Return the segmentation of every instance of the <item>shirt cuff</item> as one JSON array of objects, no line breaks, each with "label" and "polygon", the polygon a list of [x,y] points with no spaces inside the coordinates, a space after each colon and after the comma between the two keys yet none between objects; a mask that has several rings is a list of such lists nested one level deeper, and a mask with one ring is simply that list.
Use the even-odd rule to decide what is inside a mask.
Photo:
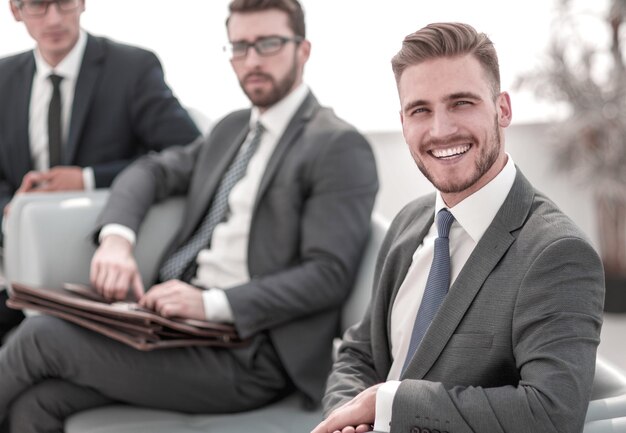
[{"label": "shirt cuff", "polygon": [[207,290],[204,290],[202,294],[206,320],[211,321],[229,323],[234,323],[233,313],[224,291],[219,289],[211,289]]},{"label": "shirt cuff", "polygon": [[396,393],[401,383],[400,381],[390,380],[379,387],[376,394],[376,412],[374,428],[375,432],[389,433],[392,414],[393,401]]},{"label": "shirt cuff", "polygon": [[123,225],[119,224],[106,224],[100,231],[98,238],[100,244],[106,236],[113,235],[117,235],[122,237],[129,241],[132,246],[134,246],[136,242],[136,236],[135,232],[131,229]]},{"label": "shirt cuff", "polygon": [[82,169],[83,180],[84,190],[87,191],[91,191],[95,189],[95,175],[92,167],[86,167]]}]

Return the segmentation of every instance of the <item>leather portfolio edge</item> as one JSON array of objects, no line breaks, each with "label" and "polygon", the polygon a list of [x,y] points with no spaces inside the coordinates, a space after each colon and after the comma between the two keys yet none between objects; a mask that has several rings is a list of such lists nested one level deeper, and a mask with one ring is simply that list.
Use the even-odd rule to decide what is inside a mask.
[{"label": "leather portfolio edge", "polygon": [[246,345],[248,341],[239,339],[233,325],[204,321],[182,321],[165,318],[147,310],[121,309],[119,303],[109,304],[85,298],[63,289],[35,287],[12,281],[7,305],[13,308],[34,310],[66,320],[124,343],[139,350],[146,351],[163,348],[194,346],[238,347]]}]

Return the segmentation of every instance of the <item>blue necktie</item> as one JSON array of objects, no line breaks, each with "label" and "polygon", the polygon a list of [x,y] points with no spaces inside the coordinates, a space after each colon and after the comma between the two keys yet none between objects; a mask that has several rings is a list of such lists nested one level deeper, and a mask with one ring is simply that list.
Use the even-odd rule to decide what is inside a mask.
[{"label": "blue necktie", "polygon": [[429,273],[423,297],[415,321],[407,354],[402,370],[404,372],[412,359],[435,315],[448,292],[450,284],[450,265],[449,242],[448,236],[454,217],[448,210],[444,208],[437,213],[437,221],[438,237],[435,239],[433,259]]},{"label": "blue necktie", "polygon": [[259,121],[255,126],[255,131],[252,139],[242,145],[233,161],[224,175],[206,215],[192,236],[171,255],[166,259],[161,268],[159,276],[162,282],[173,279],[180,279],[184,281],[189,281],[193,278],[196,268],[194,260],[200,251],[209,245],[214,228],[225,219],[228,209],[228,200],[231,190],[240,179],[244,176],[249,162],[259,145],[265,128]]}]

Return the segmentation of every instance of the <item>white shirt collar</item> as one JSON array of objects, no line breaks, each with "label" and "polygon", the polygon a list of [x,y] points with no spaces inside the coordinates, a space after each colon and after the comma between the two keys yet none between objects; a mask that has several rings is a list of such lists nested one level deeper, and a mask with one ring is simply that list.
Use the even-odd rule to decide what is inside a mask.
[{"label": "white shirt collar", "polygon": [[34,53],[37,75],[46,79],[53,71],[64,78],[64,79],[75,80],[78,76],[87,42],[87,36],[85,31],[81,29],[79,35],[77,42],[72,49],[62,61],[57,66],[53,68],[45,61],[38,48],[35,48]]},{"label": "white shirt collar", "polygon": [[[497,176],[486,185],[453,207],[449,209],[457,221],[477,244],[489,226],[508,195],[514,182],[516,174],[516,168],[511,157],[507,152],[507,163]],[[435,216],[439,210],[446,207],[440,192],[437,190],[436,197]]]},{"label": "white shirt collar", "polygon": [[309,93],[309,89],[307,85],[302,83],[295,89],[281,100],[272,106],[262,114],[259,111],[258,107],[253,107],[251,113],[250,124],[251,130],[258,120],[261,121],[266,131],[274,135],[281,135],[286,128],[291,119],[306,97]]}]

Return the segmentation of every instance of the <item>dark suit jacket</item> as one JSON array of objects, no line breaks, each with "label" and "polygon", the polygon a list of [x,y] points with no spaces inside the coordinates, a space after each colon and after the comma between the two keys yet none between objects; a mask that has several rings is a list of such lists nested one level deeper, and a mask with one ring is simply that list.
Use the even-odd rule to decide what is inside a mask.
[{"label": "dark suit jacket", "polygon": [[[580,432],[582,428],[593,382],[596,349],[599,342],[604,294],[604,277],[600,259],[579,230],[555,205],[534,189],[518,170],[514,184],[507,198],[450,289],[413,359],[404,374],[393,404],[391,432],[405,432],[414,427],[458,433],[463,432]],[[385,381],[393,360],[390,356],[390,313],[397,292],[411,263],[413,254],[433,223],[435,197],[431,194],[408,205],[395,219],[381,249],[377,266],[372,304],[362,323],[348,330],[339,357],[329,378],[324,404],[328,412],[371,385]]]},{"label": "dark suit jacket", "polygon": [[[236,328],[243,338],[267,332],[292,381],[311,400],[319,402],[331,363],[331,343],[338,330],[339,308],[349,293],[368,235],[371,213],[378,185],[374,158],[368,142],[355,129],[336,117],[331,110],[320,106],[310,93],[295,114],[271,156],[261,182],[253,213],[248,248],[248,266],[252,281],[225,291],[234,314]],[[185,221],[169,251],[173,251],[192,234],[204,215],[222,176],[248,133],[250,109],[232,113],[215,125],[207,140],[200,139],[188,146],[168,149],[159,155],[150,155],[138,161],[121,174],[114,183],[109,201],[99,220],[99,227],[108,223],[121,223],[136,231],[151,204],[170,195],[185,194],[187,198]]]},{"label": "dark suit jacket", "polygon": [[[62,158],[63,165],[90,166],[94,169],[96,188],[108,187],[119,172],[140,155],[152,150],[159,151],[171,145],[190,143],[200,134],[197,128],[165,82],[162,67],[154,54],[142,49],[116,43],[104,38],[89,35],[75,90],[68,141],[64,146]],[[35,70],[35,61],[32,51],[0,59],[0,210],[8,203],[27,172],[33,169],[29,140],[29,110],[32,82]]]}]

